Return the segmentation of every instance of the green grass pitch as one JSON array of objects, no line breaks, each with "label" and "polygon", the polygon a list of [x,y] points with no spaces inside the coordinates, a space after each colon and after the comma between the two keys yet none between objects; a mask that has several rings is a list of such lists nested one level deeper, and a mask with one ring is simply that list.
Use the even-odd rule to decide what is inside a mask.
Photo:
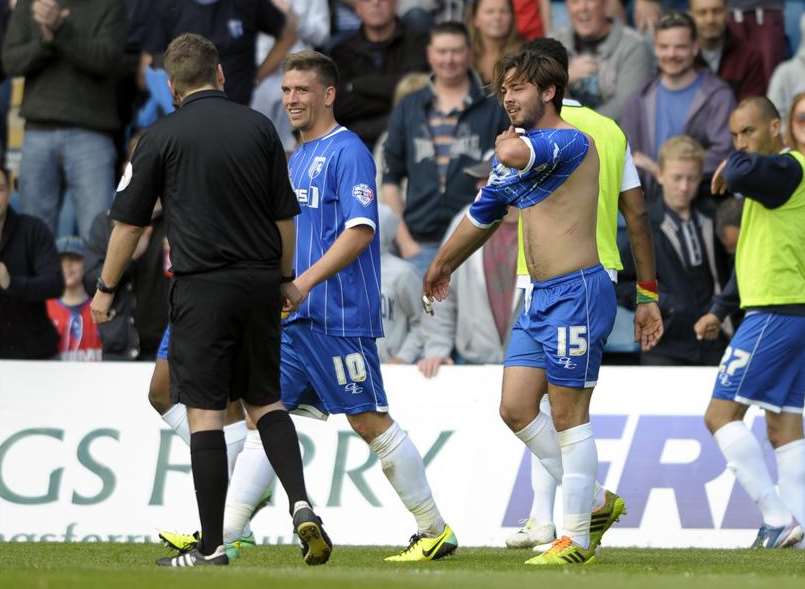
[{"label": "green grass pitch", "polygon": [[441,561],[410,565],[391,565],[382,561],[393,549],[373,547],[337,547],[330,562],[320,567],[305,567],[296,548],[287,546],[260,547],[243,552],[242,557],[229,567],[175,570],[157,568],[152,562],[167,552],[157,545],[0,543],[0,589],[48,588],[115,589],[223,589],[278,588],[311,589],[435,588],[488,589],[524,588],[613,589],[728,589],[747,588],[802,589],[805,578],[805,551],[601,549],[598,564],[559,570],[544,570],[522,564],[532,553],[493,548],[460,548],[457,554]]}]

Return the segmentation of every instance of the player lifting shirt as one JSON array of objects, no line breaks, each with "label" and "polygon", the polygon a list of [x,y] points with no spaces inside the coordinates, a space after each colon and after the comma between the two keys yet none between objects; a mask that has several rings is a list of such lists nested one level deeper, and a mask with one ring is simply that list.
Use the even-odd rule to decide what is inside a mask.
[{"label": "player lifting shirt", "polygon": [[[616,305],[614,288],[597,255],[596,237],[599,161],[593,140],[560,118],[562,98],[568,74],[554,58],[522,52],[505,57],[498,65],[496,87],[513,126],[527,130],[519,136],[512,127],[498,137],[491,178],[464,219],[437,254],[424,279],[424,294],[430,299],[443,300],[447,295],[451,272],[488,239],[510,204],[521,209],[527,262],[534,289],[530,306],[515,324],[505,362],[501,410],[516,413],[504,416],[508,424],[518,424],[516,433],[554,476],[563,482],[565,534],[545,553],[531,560],[529,564],[558,565],[593,561],[596,547],[590,543],[590,525],[597,459],[589,418],[589,402],[596,383],[604,344],[614,322]],[[514,412],[507,398],[521,399],[525,390],[539,399]],[[553,410],[553,421],[537,407],[546,385]]]}]

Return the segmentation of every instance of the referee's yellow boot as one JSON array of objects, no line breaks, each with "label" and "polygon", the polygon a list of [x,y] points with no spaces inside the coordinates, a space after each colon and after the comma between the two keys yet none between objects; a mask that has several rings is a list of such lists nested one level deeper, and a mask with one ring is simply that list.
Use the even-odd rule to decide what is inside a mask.
[{"label": "referee's yellow boot", "polygon": [[408,547],[397,555],[393,555],[383,559],[387,562],[415,562],[431,560],[437,560],[447,556],[455,552],[458,546],[457,539],[451,528],[446,524],[441,534],[435,537],[428,537],[418,533],[413,535],[410,539]]}]

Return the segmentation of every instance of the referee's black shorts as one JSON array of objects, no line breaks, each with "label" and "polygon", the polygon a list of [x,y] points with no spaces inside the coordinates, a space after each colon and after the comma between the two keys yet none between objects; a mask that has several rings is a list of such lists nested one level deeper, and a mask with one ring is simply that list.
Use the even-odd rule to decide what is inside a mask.
[{"label": "referee's black shorts", "polygon": [[231,268],[199,274],[174,277],[170,292],[171,337],[169,355],[172,400],[193,408],[221,410],[226,408],[229,400],[240,399],[256,407],[280,401],[280,323],[281,303],[279,270]]}]

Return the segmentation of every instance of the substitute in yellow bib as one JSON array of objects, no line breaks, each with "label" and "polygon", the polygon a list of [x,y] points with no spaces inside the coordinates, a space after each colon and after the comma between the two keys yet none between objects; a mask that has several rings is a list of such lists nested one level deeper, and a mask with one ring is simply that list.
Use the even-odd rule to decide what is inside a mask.
[{"label": "substitute in yellow bib", "polygon": [[[780,116],[773,104],[764,97],[745,99],[730,116],[730,128],[736,150],[715,172],[712,189],[714,194],[727,190],[746,197],[736,255],[736,273],[741,306],[748,312],[724,354],[705,421],[739,482],[759,507],[763,522],[753,546],[757,548],[781,548],[802,542],[803,532],[799,524],[805,522],[805,444],[802,415],[805,398],[805,157],[797,152],[785,150],[782,142]],[[779,491],[774,486],[759,444],[742,420],[750,404],[765,409],[768,438],[774,448],[777,462]]]}]

